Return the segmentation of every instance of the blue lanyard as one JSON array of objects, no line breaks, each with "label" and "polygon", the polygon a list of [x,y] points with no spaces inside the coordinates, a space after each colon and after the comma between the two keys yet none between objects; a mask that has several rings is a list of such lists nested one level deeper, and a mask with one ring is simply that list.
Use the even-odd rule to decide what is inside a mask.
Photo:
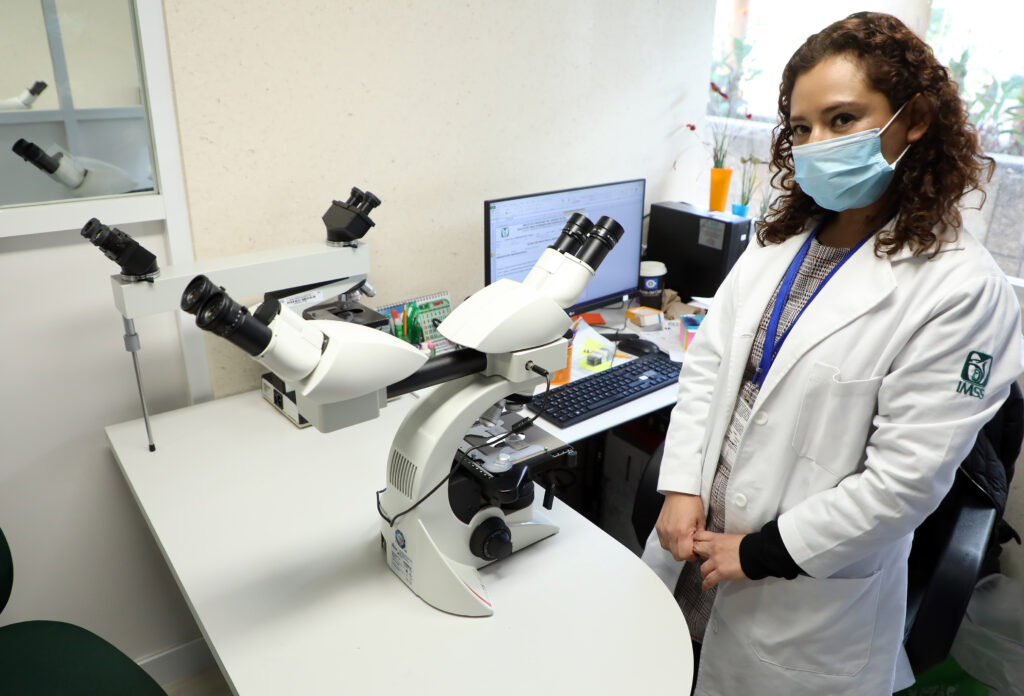
[{"label": "blue lanyard", "polygon": [[798,272],[807,254],[813,239],[817,237],[824,223],[823,220],[808,237],[791,263],[779,288],[767,328],[761,359],[753,379],[760,390],[764,380],[784,342],[806,308],[839,269],[874,233],[867,235],[846,253],[825,277],[782,335],[778,337],[778,327],[783,310],[788,302]]}]

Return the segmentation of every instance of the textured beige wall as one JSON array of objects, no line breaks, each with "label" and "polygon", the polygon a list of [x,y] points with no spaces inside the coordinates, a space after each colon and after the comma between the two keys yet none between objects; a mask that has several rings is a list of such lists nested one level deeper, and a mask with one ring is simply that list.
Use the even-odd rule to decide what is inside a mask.
[{"label": "textured beige wall", "polygon": [[[196,257],[206,258],[323,239],[321,216],[334,197],[344,199],[353,185],[375,192],[384,202],[373,214],[371,278],[383,302],[446,289],[457,302],[483,285],[483,205],[484,199],[646,176],[649,202],[706,195],[700,175],[708,166],[704,149],[680,124],[701,121],[706,97],[714,3],[601,0],[467,2],[273,1],[210,3],[199,0],[167,0],[165,10]],[[211,371],[218,396],[257,387],[256,364],[222,341],[210,341]]]}]

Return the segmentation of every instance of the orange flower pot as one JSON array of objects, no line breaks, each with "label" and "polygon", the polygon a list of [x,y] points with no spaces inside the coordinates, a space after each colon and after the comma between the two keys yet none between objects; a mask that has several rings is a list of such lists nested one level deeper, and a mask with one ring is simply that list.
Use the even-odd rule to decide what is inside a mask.
[{"label": "orange flower pot", "polygon": [[732,174],[732,169],[728,168],[711,168],[711,179],[709,209],[712,211],[720,211],[724,213]]}]

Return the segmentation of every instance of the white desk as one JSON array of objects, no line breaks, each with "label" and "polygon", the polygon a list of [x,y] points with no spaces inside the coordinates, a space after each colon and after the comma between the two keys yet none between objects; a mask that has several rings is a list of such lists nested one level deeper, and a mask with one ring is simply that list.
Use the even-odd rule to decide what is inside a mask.
[{"label": "white desk", "polygon": [[388,406],[376,420],[326,435],[312,429],[298,430],[253,392],[158,415],[151,420],[158,451],[149,453],[142,420],[107,427],[107,435],[125,477],[219,665],[235,692],[242,695],[406,693],[413,694],[520,694],[524,692],[580,694],[674,693],[686,690],[691,680],[690,639],[683,619],[667,587],[638,558],[559,500],[549,514],[561,532],[480,571],[495,604],[495,616],[475,619],[447,615],[422,602],[389,570],[381,553],[374,491],[385,486],[385,462],[391,438],[414,397],[406,396]]},{"label": "white desk", "polygon": [[[552,435],[566,443],[571,443],[610,429],[621,424],[676,403],[679,386],[675,382],[667,386],[606,412],[564,429],[558,427],[543,418],[538,418],[536,424]],[[542,393],[544,388],[540,388],[538,393]]]}]

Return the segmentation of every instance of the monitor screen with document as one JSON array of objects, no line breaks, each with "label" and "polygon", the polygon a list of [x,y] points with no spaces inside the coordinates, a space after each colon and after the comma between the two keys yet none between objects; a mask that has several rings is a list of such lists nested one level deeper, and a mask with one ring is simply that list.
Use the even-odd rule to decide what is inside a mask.
[{"label": "monitor screen with document", "polygon": [[577,211],[595,223],[603,216],[614,218],[624,229],[623,236],[602,263],[577,303],[568,309],[572,314],[594,308],[636,293],[639,275],[645,179],[626,181],[490,200],[484,203],[485,235],[485,284],[504,278],[522,282],[545,248],[557,239],[568,217]]}]

